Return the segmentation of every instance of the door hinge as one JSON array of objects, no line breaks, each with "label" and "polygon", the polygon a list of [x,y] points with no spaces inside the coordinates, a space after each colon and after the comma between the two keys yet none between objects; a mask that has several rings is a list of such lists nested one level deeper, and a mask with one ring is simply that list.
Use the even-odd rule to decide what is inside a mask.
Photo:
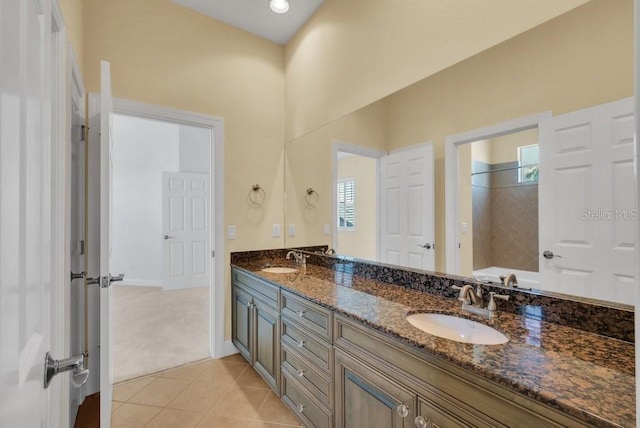
[{"label": "door hinge", "polygon": [[461,248],[461,244],[459,242],[458,247],[459,248]]},{"label": "door hinge", "polygon": [[211,257],[214,258],[215,256],[215,250],[211,250]]},{"label": "door hinge", "polygon": [[80,255],[84,255],[85,253],[85,240],[81,240],[79,244],[80,248]]}]

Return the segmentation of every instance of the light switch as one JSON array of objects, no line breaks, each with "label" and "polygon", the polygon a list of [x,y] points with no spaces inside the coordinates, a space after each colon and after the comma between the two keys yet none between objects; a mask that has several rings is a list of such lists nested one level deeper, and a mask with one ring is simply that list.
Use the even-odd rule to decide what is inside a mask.
[{"label": "light switch", "polygon": [[464,222],[462,223],[461,224],[461,228],[462,234],[468,234],[469,230],[468,223]]},{"label": "light switch", "polygon": [[296,228],[295,224],[289,224],[288,231],[288,235],[292,237],[296,235]]},{"label": "light switch", "polygon": [[324,224],[323,227],[323,234],[325,235],[329,235],[330,233],[330,225],[328,224]]},{"label": "light switch", "polygon": [[272,229],[272,233],[273,237],[280,237],[281,235],[281,233],[280,224],[273,224]]},{"label": "light switch", "polygon": [[236,226],[228,226],[227,233],[227,239],[230,240],[235,240],[236,238]]}]

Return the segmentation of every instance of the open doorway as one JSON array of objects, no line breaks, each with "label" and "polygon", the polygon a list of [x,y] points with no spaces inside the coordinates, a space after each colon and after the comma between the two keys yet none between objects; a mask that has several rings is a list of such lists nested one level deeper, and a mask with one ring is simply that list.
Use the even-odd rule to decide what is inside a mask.
[{"label": "open doorway", "polygon": [[119,382],[210,357],[210,322],[211,240],[210,203],[212,196],[210,186],[212,129],[122,114],[113,114],[113,210],[112,214],[113,246],[111,259],[114,272],[124,275],[124,281],[113,286],[113,329],[114,381]]}]

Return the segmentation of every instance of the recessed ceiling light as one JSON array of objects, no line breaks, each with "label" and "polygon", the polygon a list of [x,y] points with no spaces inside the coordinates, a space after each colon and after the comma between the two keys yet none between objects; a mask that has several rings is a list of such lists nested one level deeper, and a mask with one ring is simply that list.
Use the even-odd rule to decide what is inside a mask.
[{"label": "recessed ceiling light", "polygon": [[285,0],[271,0],[270,3],[270,7],[272,11],[279,14],[283,14],[287,12],[289,9],[289,3]]}]

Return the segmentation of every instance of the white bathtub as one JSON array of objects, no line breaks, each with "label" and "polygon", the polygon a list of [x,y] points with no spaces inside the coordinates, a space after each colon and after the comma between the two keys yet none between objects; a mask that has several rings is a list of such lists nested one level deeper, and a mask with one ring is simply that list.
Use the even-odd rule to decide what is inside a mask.
[{"label": "white bathtub", "polygon": [[511,273],[515,274],[516,276],[519,287],[524,288],[539,288],[539,272],[535,272],[511,269],[499,267],[490,267],[473,271],[473,277],[478,280],[483,282],[490,281],[497,283],[502,283],[500,276],[505,276]]}]

